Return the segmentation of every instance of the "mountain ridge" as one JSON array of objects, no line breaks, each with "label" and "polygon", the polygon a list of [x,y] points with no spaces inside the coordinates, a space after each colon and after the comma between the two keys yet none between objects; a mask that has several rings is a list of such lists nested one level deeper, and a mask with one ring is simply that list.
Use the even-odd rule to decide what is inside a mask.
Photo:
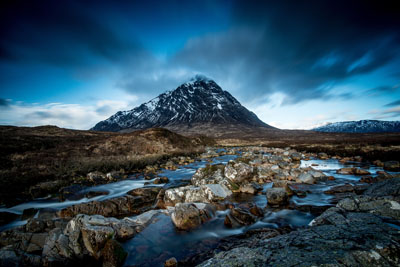
[{"label": "mountain ridge", "polygon": [[236,125],[250,127],[259,127],[273,129],[275,128],[261,121],[255,114],[244,107],[229,92],[225,91],[216,83],[212,80],[204,76],[197,75],[189,81],[179,86],[174,90],[165,92],[147,102],[127,111],[119,111],[107,119],[96,124],[91,130],[119,132],[120,131],[127,132],[141,129],[145,129],[158,127],[171,128],[178,128],[181,126],[185,128],[191,128],[191,126],[206,123],[213,125]]},{"label": "mountain ridge", "polygon": [[328,132],[335,133],[333,132],[352,133],[373,133],[396,132],[400,132],[400,121],[391,121],[369,120],[362,120],[358,121],[349,121],[330,123],[326,125],[318,127],[311,129],[312,131],[323,132]]}]

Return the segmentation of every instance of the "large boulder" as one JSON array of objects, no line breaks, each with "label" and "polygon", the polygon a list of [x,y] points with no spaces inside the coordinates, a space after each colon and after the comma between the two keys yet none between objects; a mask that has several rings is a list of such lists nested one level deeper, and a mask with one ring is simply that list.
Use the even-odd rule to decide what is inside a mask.
[{"label": "large boulder", "polygon": [[231,182],[236,183],[240,183],[250,178],[252,178],[253,174],[253,167],[245,163],[241,162],[230,162],[225,166],[224,173],[225,177],[227,177]]},{"label": "large boulder", "polygon": [[[45,265],[51,265],[56,264],[67,265],[80,259],[83,259],[88,256],[94,260],[102,260],[110,266],[113,264],[121,265],[123,261],[117,256],[125,253],[122,248],[117,242],[132,238],[135,234],[143,229],[146,225],[140,224],[134,220],[127,218],[120,220],[113,218],[109,218],[98,215],[91,216],[80,214],[70,220],[64,229],[56,228],[50,231],[43,247],[42,257]],[[114,251],[117,255],[112,253]]]},{"label": "large boulder", "polygon": [[288,197],[288,195],[285,189],[283,188],[268,188],[266,192],[267,202],[268,200],[268,205],[273,206],[279,206],[287,203]]},{"label": "large boulder", "polygon": [[232,191],[231,191],[226,187],[222,185],[218,184],[206,184],[208,185],[203,185],[199,187],[195,186],[188,186],[169,189],[165,191],[164,200],[165,205],[169,206],[173,206],[178,203],[184,203],[197,202],[210,203],[218,201],[223,200],[232,195]]},{"label": "large boulder", "polygon": [[200,264],[199,266],[293,266],[398,266],[400,262],[400,232],[394,227],[388,225],[375,215],[366,213],[354,213],[330,209],[314,220],[311,227],[276,236],[266,240],[262,237],[258,239],[253,237],[251,244],[243,244],[215,254],[212,258]]},{"label": "large boulder", "polygon": [[112,217],[127,216],[132,215],[139,214],[149,209],[155,203],[158,192],[162,189],[159,187],[151,187],[147,188],[140,188],[129,191],[127,196],[120,197],[114,198],[102,201],[95,201],[84,203],[77,204],[69,207],[65,208],[58,212],[59,217],[73,217],[79,214],[95,215],[96,214],[101,215],[107,217]]},{"label": "large boulder", "polygon": [[175,208],[171,215],[171,219],[177,229],[182,230],[190,230],[196,228],[205,222],[211,219],[214,215],[215,209],[212,205],[208,204],[200,203],[178,203]]}]

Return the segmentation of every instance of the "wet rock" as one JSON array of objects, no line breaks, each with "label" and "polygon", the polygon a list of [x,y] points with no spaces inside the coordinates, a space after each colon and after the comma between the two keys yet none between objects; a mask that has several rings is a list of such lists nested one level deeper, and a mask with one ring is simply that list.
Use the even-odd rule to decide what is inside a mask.
[{"label": "wet rock", "polygon": [[388,217],[398,220],[400,220],[400,204],[398,201],[385,198],[384,197],[380,198],[379,197],[375,198],[370,197],[366,196],[354,196],[340,201],[337,206],[347,211],[360,212],[366,212]]},{"label": "wet rock", "polygon": [[370,175],[371,173],[369,171],[358,168],[341,168],[336,171],[336,173],[340,174],[351,175]]},{"label": "wet rock", "polygon": [[198,266],[274,266],[278,265],[285,266],[336,266],[340,265],[351,266],[387,266],[399,264],[400,240],[400,232],[396,229],[387,225],[380,219],[372,214],[362,213],[342,213],[329,210],[323,214],[324,220],[315,219],[311,227],[270,238],[268,242],[262,241],[253,241],[250,246],[246,245],[231,248],[227,251],[220,252]]},{"label": "wet rock", "polygon": [[51,194],[58,192],[60,188],[64,185],[65,182],[61,180],[57,180],[53,181],[43,182],[29,188],[29,192],[32,197],[34,198],[45,197]]},{"label": "wet rock", "polygon": [[60,201],[71,200],[76,200],[80,199],[84,197],[84,193],[81,191],[83,191],[89,187],[75,184],[65,187],[61,188],[59,191],[59,197]]},{"label": "wet rock", "polygon": [[90,191],[86,193],[85,192],[85,197],[89,199],[92,198],[103,195],[108,195],[109,193],[105,191]]},{"label": "wet rock", "polygon": [[169,181],[168,177],[164,177],[166,176],[162,177],[159,177],[155,179],[153,183],[156,184],[161,184],[168,183]]},{"label": "wet rock", "polygon": [[104,173],[97,171],[93,172],[91,172],[87,174],[87,179],[91,182],[95,184],[100,184],[104,183],[108,181],[108,179]]},{"label": "wet rock", "polygon": [[107,240],[101,252],[103,267],[117,267],[122,266],[128,254],[123,248],[121,244],[115,240],[111,239],[110,239],[108,240]]},{"label": "wet rock", "polygon": [[314,177],[313,178],[312,174],[307,172],[308,173],[302,173],[296,180],[297,182],[302,183],[308,184],[312,184],[316,183],[316,181]]},{"label": "wet rock", "polygon": [[241,225],[249,225],[253,224],[256,220],[256,216],[251,213],[248,209],[238,208],[233,208],[227,216],[229,218],[225,219],[224,225],[231,227],[236,227],[237,223]]},{"label": "wet rock", "polygon": [[89,216],[80,214],[70,220],[64,230],[57,228],[49,232],[49,235],[45,242],[42,254],[45,265],[53,264],[70,265],[71,262],[83,259],[89,255],[94,260],[103,259],[104,264],[108,264],[107,266],[112,263],[116,263],[121,264],[118,255],[122,253],[120,245],[115,242],[115,240],[125,240],[134,236],[140,229],[140,225],[128,219],[119,220],[115,218],[108,218],[98,215]]},{"label": "wet rock", "polygon": [[222,185],[218,184],[206,184],[208,185],[203,185],[199,187],[195,186],[188,186],[169,189],[165,191],[164,200],[165,205],[169,206],[173,206],[178,203],[201,202],[205,203],[209,203],[222,200],[233,194],[229,189]]},{"label": "wet rock", "polygon": [[273,206],[279,206],[287,203],[288,197],[286,190],[283,188],[268,188],[266,192],[267,202],[268,200],[268,205]]},{"label": "wet rock", "polygon": [[301,161],[302,157],[301,153],[295,152],[290,155],[290,156],[293,161]]},{"label": "wet rock", "polygon": [[33,218],[29,220],[25,226],[26,231],[32,233],[38,233],[43,232],[46,227],[46,226],[45,222],[39,219],[38,219]]},{"label": "wet rock", "polygon": [[272,187],[283,188],[285,189],[288,195],[288,196],[292,196],[294,193],[290,187],[289,185],[293,182],[288,181],[276,180],[274,180],[273,185]]},{"label": "wet rock", "polygon": [[287,186],[296,196],[301,197],[305,197],[307,194],[309,190],[309,186],[306,184],[301,184],[295,183],[293,184],[287,184]]},{"label": "wet rock", "polygon": [[178,265],[178,263],[175,257],[172,257],[165,261],[164,266],[165,267],[177,267]]},{"label": "wet rock", "polygon": [[239,191],[239,192],[244,193],[253,194],[253,195],[258,193],[258,192],[262,190],[262,187],[255,183],[247,183],[249,184],[244,184],[240,186]]},{"label": "wet rock", "polygon": [[324,191],[325,194],[334,194],[350,192],[350,193],[361,194],[366,190],[368,186],[364,185],[356,185],[348,184],[347,182],[347,184],[335,186],[331,188],[328,190]]},{"label": "wet rock", "polygon": [[93,201],[85,203],[77,204],[63,209],[56,214],[60,217],[73,217],[79,214],[93,215],[98,214],[107,217],[127,216],[141,213],[145,211],[150,208],[155,202],[156,194],[154,198],[147,196],[136,196],[126,195],[126,196],[114,198],[102,201]]},{"label": "wet rock", "polygon": [[178,203],[175,208],[171,215],[171,219],[177,229],[184,230],[190,230],[196,228],[205,222],[211,219],[214,215],[214,207],[208,204],[200,203]]},{"label": "wet rock", "polygon": [[397,161],[386,161],[388,162],[384,162],[384,169],[390,171],[400,171],[400,163]]},{"label": "wet rock", "polygon": [[121,173],[117,171],[114,171],[110,172],[106,174],[106,178],[110,181],[117,181],[121,179],[123,178],[121,177],[123,177]]},{"label": "wet rock", "polygon": [[320,152],[322,153],[318,153],[318,158],[322,160],[330,159],[329,158],[329,157],[326,153]]},{"label": "wet rock", "polygon": [[383,162],[379,160],[375,160],[374,162],[373,160],[373,164],[379,167],[384,167],[384,163]]},{"label": "wet rock", "polygon": [[392,198],[393,199],[400,201],[400,178],[394,178],[392,179],[384,180],[384,181],[374,184],[367,188],[367,189],[364,193],[365,196],[374,197],[379,197],[388,196]]},{"label": "wet rock", "polygon": [[253,167],[249,165],[242,162],[237,162],[239,163],[229,163],[225,166],[224,173],[225,177],[227,178],[234,183],[240,183],[247,179],[252,178],[253,174]]}]

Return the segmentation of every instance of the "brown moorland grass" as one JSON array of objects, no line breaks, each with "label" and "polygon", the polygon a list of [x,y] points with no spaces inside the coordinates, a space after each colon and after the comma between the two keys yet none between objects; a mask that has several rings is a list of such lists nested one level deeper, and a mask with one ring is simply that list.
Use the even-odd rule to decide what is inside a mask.
[{"label": "brown moorland grass", "polygon": [[173,156],[189,155],[199,153],[203,150],[205,145],[212,145],[214,140],[204,137],[185,137],[165,129],[158,128],[133,132],[125,134],[118,133],[72,130],[59,128],[54,126],[24,127],[0,126],[0,175],[1,179],[0,188],[0,201],[9,202],[10,198],[23,197],[28,197],[28,190],[30,186],[46,181],[62,180],[68,183],[71,179],[81,176],[86,176],[87,172],[96,171],[105,172],[122,169],[127,172],[139,171],[149,165],[162,162]]}]

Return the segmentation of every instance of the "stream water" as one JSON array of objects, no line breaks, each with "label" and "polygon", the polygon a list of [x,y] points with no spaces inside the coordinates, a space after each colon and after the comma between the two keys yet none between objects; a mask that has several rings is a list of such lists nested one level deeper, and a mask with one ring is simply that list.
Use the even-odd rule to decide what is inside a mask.
[{"label": "stream water", "polygon": [[[189,232],[177,231],[168,215],[162,214],[156,216],[151,224],[133,238],[127,241],[122,245],[129,254],[124,265],[147,266],[163,266],[165,260],[171,257],[175,257],[179,260],[191,255],[195,255],[197,251],[215,247],[221,238],[240,234],[252,229],[268,227],[273,228],[288,226],[294,228],[307,226],[314,217],[311,213],[295,210],[283,209],[279,210],[266,208],[267,202],[265,194],[253,196],[246,195],[243,199],[239,198],[236,202],[254,202],[265,211],[264,217],[252,225],[232,229],[224,226],[224,218],[229,211],[218,211],[214,218],[196,229]],[[308,195],[302,198],[293,195],[289,201],[298,206],[303,205],[323,206],[331,204],[332,196],[322,193],[332,187],[347,183],[358,184],[359,176],[335,174],[337,169],[345,167],[357,167],[366,168],[373,175],[382,168],[362,163],[354,162],[344,165],[333,159],[325,160],[312,159],[308,161],[302,161],[301,167],[310,167],[323,171],[326,175],[336,177],[333,181],[322,182],[314,185],[308,185]],[[0,211],[22,214],[23,210],[31,208],[39,209],[50,208],[58,210],[76,204],[95,200],[100,201],[111,198],[122,196],[132,189],[144,187],[147,182],[152,182],[152,180],[145,180],[143,176],[133,177],[117,182],[87,188],[83,191],[107,191],[108,195],[102,195],[91,198],[84,198],[77,200],[67,200],[63,202],[53,199],[40,199],[25,203],[9,208],[0,208]],[[157,175],[169,177],[168,187],[173,187],[191,179],[196,170],[210,163],[205,159],[190,164],[181,166],[176,170],[163,170]],[[230,160],[235,159],[238,155],[226,155],[212,159],[212,164],[221,163],[226,163]],[[19,219],[7,225],[0,226],[0,231],[24,224],[27,222]],[[272,186],[272,182],[264,185],[263,191]],[[155,186],[165,186],[161,184]]]}]

